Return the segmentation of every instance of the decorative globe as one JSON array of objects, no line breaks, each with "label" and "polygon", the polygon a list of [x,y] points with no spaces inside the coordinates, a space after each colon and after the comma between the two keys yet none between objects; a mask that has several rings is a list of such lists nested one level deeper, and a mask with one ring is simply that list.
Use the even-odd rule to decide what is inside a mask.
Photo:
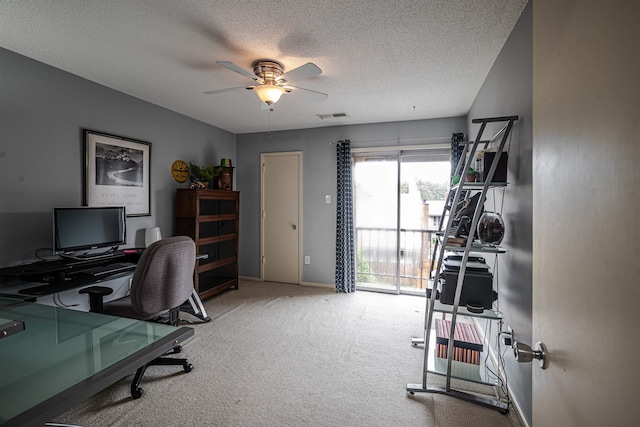
[{"label": "decorative globe", "polygon": [[477,234],[480,241],[484,244],[492,246],[496,246],[500,244],[505,234],[505,229],[504,222],[500,214],[495,212],[484,212],[479,219],[477,227]]}]

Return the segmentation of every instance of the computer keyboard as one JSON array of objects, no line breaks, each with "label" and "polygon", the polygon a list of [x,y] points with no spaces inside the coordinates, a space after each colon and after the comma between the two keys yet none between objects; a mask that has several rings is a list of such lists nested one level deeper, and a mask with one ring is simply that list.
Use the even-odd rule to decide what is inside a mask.
[{"label": "computer keyboard", "polygon": [[78,284],[70,281],[61,281],[54,283],[49,283],[28,288],[20,290],[19,293],[23,294],[36,296],[52,294],[65,291],[73,288],[78,287]]},{"label": "computer keyboard", "polygon": [[74,255],[66,254],[60,255],[64,258],[68,260],[75,260],[67,263],[69,265],[80,265],[84,263],[93,262],[102,260],[106,260],[110,258],[115,258],[117,254],[113,252],[97,254],[90,254]]},{"label": "computer keyboard", "polygon": [[103,265],[83,270],[77,272],[87,274],[91,276],[101,276],[107,274],[113,274],[118,272],[129,271],[136,269],[136,264],[128,262],[117,262]]}]

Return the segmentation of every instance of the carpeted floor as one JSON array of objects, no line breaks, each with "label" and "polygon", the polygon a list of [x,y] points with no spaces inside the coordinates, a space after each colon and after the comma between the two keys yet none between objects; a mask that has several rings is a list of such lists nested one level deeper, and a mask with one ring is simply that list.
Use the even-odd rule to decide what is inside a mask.
[{"label": "carpeted floor", "polygon": [[[174,367],[150,367],[143,381],[144,395],[135,401],[129,395],[131,375],[59,417],[56,421],[96,427],[103,426],[483,426],[521,426],[513,410],[507,415],[444,395],[420,393],[410,396],[405,389],[407,383],[422,383],[423,350],[411,346],[411,338],[423,334],[425,300],[421,298],[370,293],[336,294],[332,289],[305,287],[283,284],[242,281],[239,290],[230,290],[204,302],[212,322],[192,324],[196,335],[185,343],[183,353],[194,365],[194,370],[187,374]],[[432,383],[442,384],[443,380],[436,376]]]}]

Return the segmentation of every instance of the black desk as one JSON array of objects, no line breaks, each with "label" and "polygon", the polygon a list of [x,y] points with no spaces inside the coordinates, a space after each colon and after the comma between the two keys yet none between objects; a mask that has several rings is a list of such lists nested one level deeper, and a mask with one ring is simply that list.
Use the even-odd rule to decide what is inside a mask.
[{"label": "black desk", "polygon": [[[112,282],[121,282],[132,276],[133,271],[117,273],[101,276],[93,276],[85,275],[82,270],[101,265],[119,262],[127,262],[137,264],[144,248],[119,250],[114,256],[108,258],[92,260],[78,260],[63,258],[50,261],[42,261],[0,269],[0,277],[4,277],[4,284],[0,278],[0,297],[18,298],[33,302],[37,301],[46,304],[40,297],[44,297],[97,284],[113,287]],[[181,311],[189,313],[204,322],[209,322],[211,319],[207,314],[199,297],[194,290],[191,297],[183,304]],[[42,288],[38,293],[28,293],[27,290],[35,287]],[[88,298],[83,295],[82,300],[88,312]],[[119,298],[125,295],[114,293],[110,298]],[[199,259],[206,258],[206,255],[197,255]]]},{"label": "black desk", "polygon": [[[141,256],[143,249],[135,249],[131,250],[119,251],[109,257],[92,259],[91,258],[80,260],[68,258],[60,258],[52,260],[29,263],[0,269],[0,277],[4,277],[5,282],[38,282],[56,284],[66,282],[68,283],[67,288],[71,289],[75,287],[83,286],[89,281],[90,277],[82,276],[82,271],[93,267],[120,262],[127,262],[136,264]],[[73,281],[78,281],[80,284],[73,286]]]},{"label": "black desk", "polygon": [[[123,255],[109,260],[101,260],[77,264],[71,260],[65,259],[50,261],[44,261],[0,269],[0,297],[17,298],[49,305],[74,307],[79,310],[89,311],[88,298],[84,295],[78,295],[78,289],[98,284],[114,288],[114,294],[109,298],[113,299],[125,296],[128,291],[130,279],[134,271],[97,277],[78,272],[84,269],[111,262],[117,262],[125,259]],[[35,288],[41,288],[40,292],[31,292]]]},{"label": "black desk", "polygon": [[4,427],[42,425],[96,393],[132,373],[138,368],[173,348],[176,344],[192,336],[195,332],[190,328],[173,326],[35,304],[13,299],[0,298],[0,318],[23,322],[25,329],[0,340],[0,424]]}]

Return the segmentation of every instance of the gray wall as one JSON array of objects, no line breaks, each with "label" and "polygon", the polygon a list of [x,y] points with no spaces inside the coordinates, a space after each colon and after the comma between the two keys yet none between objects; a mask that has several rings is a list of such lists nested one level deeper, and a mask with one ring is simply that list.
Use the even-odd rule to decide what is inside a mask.
[{"label": "gray wall", "polygon": [[[354,147],[396,145],[395,140],[448,136],[456,132],[466,132],[473,138],[477,125],[470,125],[470,118],[517,114],[521,116],[514,131],[509,164],[509,186],[503,213],[508,226],[505,242],[511,252],[500,260],[500,308],[522,342],[531,343],[531,114],[532,106],[531,5],[525,10],[466,117],[334,127],[265,133],[235,135],[118,92],[0,48],[0,266],[12,265],[33,258],[37,248],[51,247],[51,209],[55,206],[79,206],[82,200],[83,158],[81,129],[85,128],[152,142],[152,217],[128,218],[128,240],[131,247],[140,243],[140,230],[158,224],[166,236],[173,233],[174,189],[186,186],[174,182],[169,173],[169,165],[176,157],[195,162],[218,164],[221,157],[234,158],[236,168],[235,187],[240,191],[241,203],[239,268],[241,276],[260,277],[260,152],[303,151],[303,253],[313,260],[312,265],[303,265],[303,282],[333,284],[335,263],[335,204],[325,205],[324,196],[329,193],[335,202],[336,140],[351,139]],[[531,365],[517,365],[507,356],[509,382],[527,420],[531,420]]]},{"label": "gray wall", "polygon": [[329,194],[336,201],[336,141],[350,139],[353,147],[415,145],[421,142],[409,141],[398,144],[397,140],[418,138],[441,137],[450,138],[452,133],[465,132],[467,126],[465,117],[331,127],[266,133],[237,134],[237,171],[236,184],[240,194],[241,215],[240,228],[240,253],[239,268],[241,277],[260,277],[260,154],[270,152],[303,151],[303,254],[311,257],[312,264],[303,266],[302,282],[334,285],[335,263],[335,203],[325,205],[325,195]]},{"label": "gray wall", "polygon": [[[9,51],[0,48],[0,266],[12,265],[34,258],[35,251],[40,248],[52,248],[51,211],[54,206],[80,206],[82,202],[84,164],[82,134],[84,128],[144,141],[151,143],[151,216],[127,218],[128,246],[141,245],[141,230],[149,226],[160,225],[164,236],[173,234],[175,189],[188,185],[175,183],[170,174],[170,166],[173,160],[180,158],[197,163],[219,164],[220,158],[226,157],[235,158],[235,135],[217,128],[121,93]],[[41,255],[48,255],[49,251],[42,251]]]},{"label": "gray wall", "polygon": [[[527,6],[493,66],[468,114],[469,138],[476,138],[479,124],[471,124],[471,119],[485,117],[516,115],[520,117],[514,127],[509,153],[508,174],[509,187],[504,191],[504,206],[502,211],[506,226],[506,233],[502,244],[510,252],[499,256],[497,273],[499,290],[499,309],[504,313],[505,323],[513,328],[517,339],[528,344],[532,344],[532,151],[532,88],[533,84],[532,35],[532,7],[530,2]],[[509,384],[526,420],[531,424],[531,376],[532,364],[517,363],[509,350],[505,358]],[[501,191],[497,191],[495,199],[489,196],[484,209],[493,210],[502,202]],[[490,127],[482,136],[493,136],[498,129]]]}]

